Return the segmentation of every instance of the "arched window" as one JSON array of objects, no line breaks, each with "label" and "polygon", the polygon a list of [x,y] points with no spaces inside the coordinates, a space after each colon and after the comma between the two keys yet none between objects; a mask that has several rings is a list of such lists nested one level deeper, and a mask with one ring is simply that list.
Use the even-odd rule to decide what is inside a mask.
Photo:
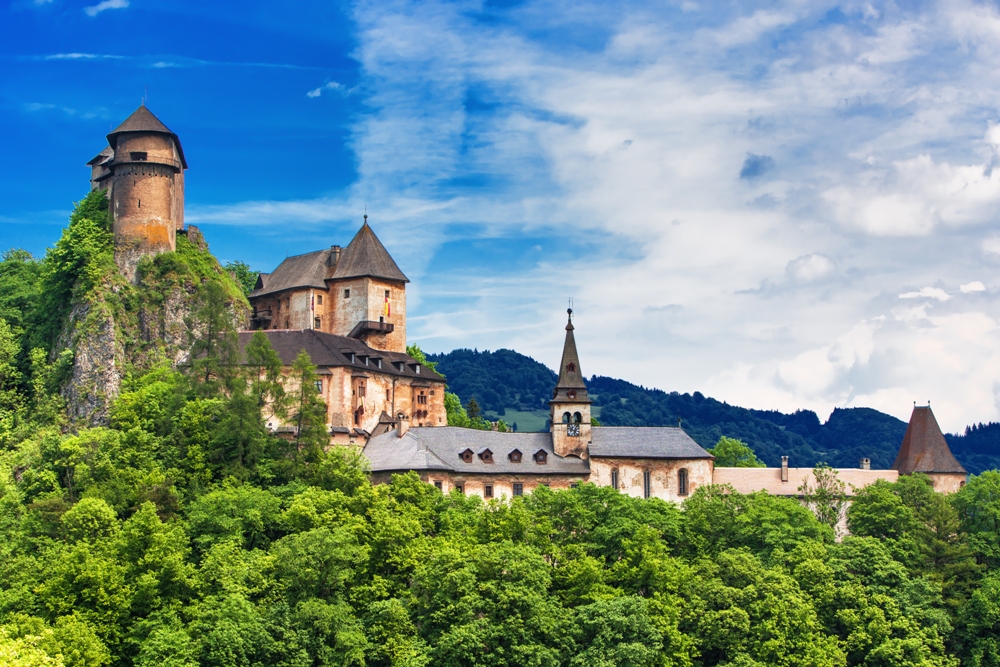
[{"label": "arched window", "polygon": [[575,412],[573,418],[575,424],[581,424],[582,422],[582,416],[580,412]]},{"label": "arched window", "polygon": [[576,372],[576,368],[574,363],[569,363],[567,366],[567,371],[571,373],[575,373]]},{"label": "arched window", "polygon": [[568,398],[572,399],[576,399],[576,394],[575,390],[569,390],[567,394]]},{"label": "arched window", "polygon": [[678,495],[684,496],[688,495],[688,472],[685,468],[678,471]]},{"label": "arched window", "polygon": [[563,424],[564,423],[569,424],[571,420],[571,415],[569,412],[565,412],[562,417]]}]

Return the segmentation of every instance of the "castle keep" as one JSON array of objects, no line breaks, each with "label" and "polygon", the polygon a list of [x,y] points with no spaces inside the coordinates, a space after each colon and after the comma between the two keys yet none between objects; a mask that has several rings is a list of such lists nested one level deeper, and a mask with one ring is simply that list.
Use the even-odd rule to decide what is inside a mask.
[{"label": "castle keep", "polygon": [[179,138],[142,105],[107,136],[108,146],[87,163],[91,168],[91,190],[107,190],[113,224],[116,264],[129,280],[135,280],[136,266],[142,257],[173,251],[176,247],[176,232],[184,229],[184,171],[187,165]]}]

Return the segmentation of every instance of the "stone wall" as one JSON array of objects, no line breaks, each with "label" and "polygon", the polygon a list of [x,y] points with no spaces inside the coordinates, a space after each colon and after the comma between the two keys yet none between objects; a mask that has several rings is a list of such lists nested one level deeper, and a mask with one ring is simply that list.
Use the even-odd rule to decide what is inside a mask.
[{"label": "stone wall", "polygon": [[[634,497],[645,497],[645,473],[649,471],[650,496],[668,501],[681,502],[699,487],[713,483],[713,465],[710,459],[648,459],[591,457],[590,462],[591,473],[588,481],[599,486],[610,486],[612,482],[612,472],[617,470],[618,491]],[[687,470],[687,492],[683,493],[680,484],[680,470]]]},{"label": "stone wall", "polygon": [[[736,468],[716,467],[714,474],[714,484],[730,484],[737,492],[745,494],[763,490],[773,495],[790,496],[800,496],[799,490],[806,481],[813,488],[816,484],[812,468],[788,468],[787,481],[782,481],[780,468]],[[868,470],[854,468],[850,469],[838,469],[838,478],[846,484],[847,495],[854,495],[855,489],[860,489],[881,479],[891,482],[898,481],[899,473],[894,470]]]}]

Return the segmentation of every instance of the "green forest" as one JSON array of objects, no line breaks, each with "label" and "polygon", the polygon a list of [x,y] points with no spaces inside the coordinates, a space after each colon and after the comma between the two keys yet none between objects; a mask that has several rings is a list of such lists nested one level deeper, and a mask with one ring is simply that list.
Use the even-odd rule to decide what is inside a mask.
[{"label": "green forest", "polygon": [[[757,667],[993,667],[1000,664],[1000,472],[984,472],[951,497],[935,494],[924,476],[874,484],[859,494],[846,515],[851,535],[838,540],[830,513],[844,503],[840,492],[810,495],[809,507],[791,499],[702,486],[681,506],[585,484],[562,492],[542,487],[528,496],[490,500],[443,494],[411,473],[373,487],[361,457],[351,448],[327,448],[323,413],[311,381],[315,369],[305,354],[293,366],[301,389],[285,394],[277,380],[281,365],[263,334],[255,337],[237,365],[232,313],[244,302],[239,285],[203,248],[179,239],[178,252],[146,262],[137,285],[123,284],[115,275],[104,202],[94,195],[81,202],[60,241],[41,259],[13,250],[0,261],[0,665],[15,667],[315,667],[337,666],[628,667],[704,666]],[[64,386],[81,371],[67,331],[106,337],[124,351],[120,391],[109,397],[106,423],[84,425],[70,417]],[[150,318],[179,292],[189,296],[187,353],[175,364],[168,344],[148,334]],[[264,426],[271,410],[280,410],[299,427],[294,440],[276,438]]]},{"label": "green forest", "polygon": [[[689,394],[645,388],[623,380],[594,375],[586,382],[602,426],[675,426],[679,423],[703,448],[711,447],[723,436],[741,439],[769,466],[780,466],[781,456],[788,455],[791,466],[810,467],[824,462],[837,467],[857,467],[860,458],[870,458],[873,468],[887,469],[892,465],[906,429],[906,422],[870,408],[835,409],[825,423],[812,411],[800,410],[792,414],[743,408],[707,397],[696,391]],[[447,378],[450,387],[464,403],[473,397],[486,411],[502,416],[517,412],[533,412],[540,431],[544,426],[548,406],[557,377],[553,370],[533,359],[510,350],[485,351],[462,349],[427,356]],[[946,434],[951,450],[967,470],[974,473],[1000,468],[1000,423],[970,425],[963,434]]]}]

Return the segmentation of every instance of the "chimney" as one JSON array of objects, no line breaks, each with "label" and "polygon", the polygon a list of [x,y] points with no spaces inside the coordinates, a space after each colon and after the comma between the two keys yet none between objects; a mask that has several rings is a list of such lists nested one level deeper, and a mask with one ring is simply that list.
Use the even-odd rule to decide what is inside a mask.
[{"label": "chimney", "polygon": [[330,251],[327,262],[327,265],[333,268],[335,268],[339,261],[341,253],[341,246],[337,245],[332,245]]},{"label": "chimney", "polygon": [[408,418],[405,414],[400,413],[397,418],[397,437],[402,438],[407,432],[409,427]]},{"label": "chimney", "polygon": [[860,458],[860,468],[863,470],[871,470],[871,463],[870,458]]},{"label": "chimney", "polygon": [[789,477],[788,470],[788,456],[781,456],[781,482],[788,482]]}]

